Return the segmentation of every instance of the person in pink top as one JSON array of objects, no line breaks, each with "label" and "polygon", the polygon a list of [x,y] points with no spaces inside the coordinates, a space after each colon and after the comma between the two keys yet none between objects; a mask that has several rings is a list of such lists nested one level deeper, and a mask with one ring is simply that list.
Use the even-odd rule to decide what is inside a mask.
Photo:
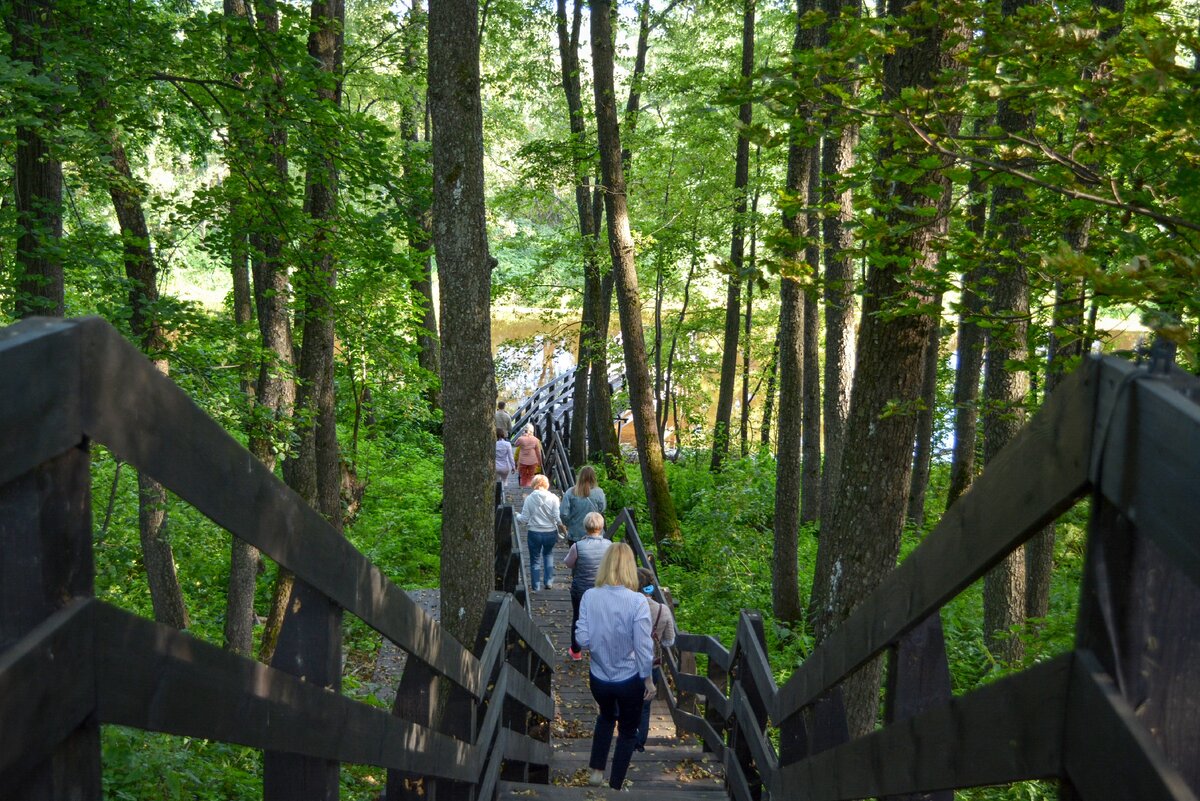
[{"label": "person in pink top", "polygon": [[517,439],[515,443],[519,449],[518,466],[519,483],[521,487],[530,487],[533,478],[543,466],[543,451],[541,442],[535,435],[535,428],[531,425],[526,425],[522,436]]}]

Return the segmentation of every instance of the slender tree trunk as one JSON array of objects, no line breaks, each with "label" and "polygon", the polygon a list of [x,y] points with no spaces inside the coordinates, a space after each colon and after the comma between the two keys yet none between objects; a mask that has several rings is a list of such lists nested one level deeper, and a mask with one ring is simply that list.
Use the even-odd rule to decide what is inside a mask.
[{"label": "slender tree trunk", "polygon": [[761,160],[761,146],[755,146],[755,180],[750,209],[750,261],[748,275],[742,347],[741,413],[739,430],[741,455],[744,459],[749,453],[750,406],[752,398],[750,387],[752,321],[754,284],[759,278],[757,263],[758,213],[761,190],[762,167]]},{"label": "slender tree trunk", "polygon": [[[803,364],[802,478],[801,483],[801,523],[815,522],[821,515],[821,397],[819,351],[819,326],[818,297],[816,291],[810,286],[804,290]],[[807,198],[805,259],[813,277],[819,275],[821,243],[819,214],[815,210],[820,202],[821,146],[819,139],[811,144],[808,156],[809,177],[807,189]]]},{"label": "slender tree trunk", "polygon": [[754,37],[756,0],[743,0],[741,86],[747,97],[739,106],[739,126],[736,144],[733,218],[730,253],[730,274],[728,280],[720,379],[713,435],[711,470],[719,471],[728,453],[733,397],[737,374],[738,340],[740,330],[741,288],[743,268],[747,190],[749,179],[749,144],[747,129],[752,121],[753,103],[749,96],[754,66]]},{"label": "slender tree trunk", "polygon": [[591,29],[598,141],[602,167],[609,241],[616,280],[628,385],[643,480],[656,543],[660,559],[669,560],[681,537],[676,510],[667,485],[662,449],[656,435],[653,401],[641,316],[641,308],[627,205],[620,136],[615,105],[613,77],[613,48],[609,0],[592,0]]},{"label": "slender tree trunk", "polygon": [[760,438],[760,444],[763,450],[769,451],[771,444],[772,418],[774,412],[780,348],[780,337],[777,329],[769,365],[767,387],[764,400],[764,406]]},{"label": "slender tree trunk", "polygon": [[[859,128],[856,122],[832,114],[825,117],[825,133],[822,146],[822,204],[828,211],[821,217],[825,264],[824,277],[825,341],[823,409],[824,455],[821,492],[821,518],[827,520],[832,510],[844,447],[845,427],[849,411],[854,362],[856,307],[855,276],[852,256],[853,236],[849,223],[854,213],[850,175],[855,163],[855,152],[859,137]],[[843,15],[858,16],[861,12],[861,0],[822,0],[821,7],[830,23]],[[820,44],[828,44],[829,23],[819,28]],[[843,83],[842,89],[853,97],[857,91],[857,81]]]},{"label": "slender tree trunk", "polygon": [[491,350],[490,315],[491,269],[485,218],[482,123],[477,0],[438,0],[430,9],[429,62],[430,107],[433,116],[434,236],[440,281],[443,330],[443,362],[444,447],[457,457],[445,461],[441,562],[441,598],[443,626],[462,643],[474,643],[493,580],[493,416],[496,388]]},{"label": "slender tree trunk", "polygon": [[[26,102],[15,128],[15,155],[13,173],[17,235],[15,251],[16,297],[16,317],[42,315],[62,317],[65,313],[65,287],[61,252],[62,224],[62,164],[46,139],[58,130],[52,95],[31,92],[23,98]],[[43,43],[53,36],[56,3],[52,0],[13,0],[6,22],[11,40],[11,57],[16,64],[27,64],[31,79],[44,78],[47,74],[43,54]]]},{"label": "slender tree trunk", "polygon": [[556,19],[562,83],[567,102],[570,129],[572,134],[572,158],[575,180],[575,199],[583,258],[584,290],[578,348],[579,356],[576,367],[571,424],[571,460],[574,465],[582,465],[587,459],[587,419],[589,391],[589,377],[595,352],[604,346],[602,333],[596,327],[597,306],[600,300],[600,277],[596,254],[596,232],[593,227],[592,194],[588,172],[589,165],[585,156],[586,138],[578,51],[581,27],[581,0],[574,0],[569,33],[565,0],[558,0]]},{"label": "slender tree trunk", "polygon": [[[984,183],[985,175],[982,169],[975,168],[971,171],[967,193],[970,199],[967,214],[967,225],[975,251],[979,254],[975,264],[962,274],[954,396],[955,418],[954,438],[947,502],[947,508],[969,487],[975,476],[979,409],[978,404],[981,371],[983,360],[984,329],[978,324],[985,305],[981,294],[985,270],[978,260],[987,258],[985,243],[988,198]],[[973,128],[975,134],[980,135],[991,125],[989,116],[976,119]],[[976,155],[982,158],[987,154],[987,148],[976,148]]]},{"label": "slender tree trunk", "polygon": [[[304,325],[296,407],[305,424],[300,428],[296,455],[283,466],[288,484],[338,531],[342,529],[340,458],[337,439],[334,379],[335,361],[334,305],[337,275],[335,250],[337,237],[339,173],[334,157],[338,147],[336,127],[328,122],[313,124],[314,141],[307,156],[304,209],[311,230],[298,276],[298,300]],[[306,582],[294,580],[271,666],[336,692],[341,687],[342,615],[340,607]],[[328,106],[324,113],[335,118],[340,107],[345,15],[343,0],[313,0],[307,53],[324,73],[316,91],[316,102]],[[264,753],[264,800],[337,798],[339,782],[339,763],[291,754]]]},{"label": "slender tree trunk", "polygon": [[[671,417],[675,424],[677,451],[679,446],[677,403],[673,385],[674,363],[678,338],[684,322],[690,302],[691,288],[699,260],[694,250],[690,263],[684,286],[682,303],[672,333],[666,365],[664,385],[664,396],[671,401]],[[659,413],[658,424],[661,442],[668,418],[667,404],[665,403]],[[696,228],[693,226],[693,245],[695,245]]]},{"label": "slender tree trunk", "polygon": [[[774,509],[774,538],[772,568],[772,597],[774,614],[781,623],[794,623],[802,618],[798,579],[798,543],[801,502],[802,470],[802,416],[804,400],[804,289],[801,282],[805,272],[803,243],[808,232],[807,215],[802,209],[808,202],[813,150],[808,141],[812,134],[811,107],[806,103],[798,106],[791,126],[782,220],[783,226],[780,321],[778,330],[779,428],[776,462],[776,491]],[[813,31],[802,24],[806,15],[814,6],[813,0],[798,0],[792,58],[797,58],[814,44]]]},{"label": "slender tree trunk", "polygon": [[[289,312],[291,290],[284,255],[284,222],[288,216],[289,184],[284,77],[271,55],[280,35],[280,18],[276,0],[257,0],[254,7],[257,24],[256,38],[261,42],[255,79],[255,93],[262,103],[263,130],[262,145],[248,161],[261,170],[253,176],[259,194],[255,199],[259,214],[253,221],[251,237],[255,305],[263,351],[257,384],[255,424],[249,435],[249,450],[271,470],[276,466],[278,446],[292,417],[296,395],[293,371],[295,358]],[[271,662],[294,581],[292,573],[280,566],[259,650],[260,661]]]},{"label": "slender tree trunk", "polygon": [[[933,318],[926,313],[890,313],[904,308],[929,306],[937,290],[919,278],[934,271],[950,205],[949,181],[938,165],[914,175],[897,175],[886,165],[903,152],[914,165],[924,156],[923,147],[898,120],[880,119],[880,151],[875,186],[888,223],[874,244],[880,256],[870,264],[844,450],[855,458],[841,461],[834,506],[823,522],[809,617],[818,640],[824,639],[895,566],[907,502],[916,420],[912,414],[886,414],[897,403],[910,406],[920,395],[921,363]],[[965,41],[965,27],[937,3],[927,6],[911,0],[890,0],[889,15],[911,33],[911,39],[884,57],[882,101],[891,104],[912,90],[929,96],[927,108],[935,108],[957,82],[956,58]],[[877,659],[850,676],[844,683],[851,736],[867,733],[876,723],[881,665]],[[949,114],[939,121],[949,135],[957,134],[959,118]]]},{"label": "slender tree trunk", "polygon": [[[428,187],[428,159],[424,150],[418,147],[425,116],[424,102],[420,93],[415,93],[400,119],[400,137],[408,143],[406,176],[411,199],[408,211],[414,222],[410,239],[411,248],[421,255],[421,273],[411,281],[411,291],[421,307],[418,329],[418,365],[429,375],[430,386],[425,396],[432,410],[441,408],[440,371],[440,343],[433,298],[432,225]],[[419,53],[426,40],[428,17],[420,0],[414,0],[409,14],[403,50],[403,60],[406,72],[411,76],[419,76],[421,69]]]},{"label": "slender tree trunk", "polygon": [[[140,195],[123,146],[115,132],[109,132],[108,140],[112,174],[109,188],[122,236],[124,267],[129,285],[132,333],[142,349],[165,376],[170,370],[165,354],[166,342],[161,325],[154,315],[154,308],[159,298],[157,286],[157,270],[150,244],[150,237]],[[139,470],[139,532],[156,621],[181,629],[188,628],[189,618],[178,579],[168,533],[167,492],[161,484]]]},{"label": "slender tree trunk", "polygon": [[[231,538],[230,576],[227,594],[224,630],[225,648],[248,657],[252,652],[255,617],[254,603],[260,554],[257,548],[235,536]],[[249,202],[235,194],[230,209],[230,256],[234,298],[234,318],[240,332],[247,329],[253,318],[253,301],[250,280],[250,254],[247,219]],[[226,53],[232,65],[240,62],[249,37],[251,23],[249,9],[245,0],[224,0],[225,23],[228,29],[226,37]],[[230,162],[240,161],[249,150],[247,144],[249,103],[242,103],[230,118]],[[241,386],[250,408],[245,420],[246,429],[252,432],[255,427],[252,410],[257,394],[252,376],[255,364],[248,357]],[[246,88],[245,78],[237,66],[231,66],[230,79],[237,86]]]},{"label": "slender tree trunk", "polygon": [[[1011,181],[998,182],[992,193],[992,226],[996,241],[995,276],[991,297],[997,318],[989,328],[986,339],[984,442],[984,463],[990,463],[1019,431],[1025,420],[1024,408],[1029,390],[1029,374],[1022,365],[1028,356],[1029,287],[1024,252],[1030,236],[1025,220],[1030,211],[1030,201],[1025,186]],[[1019,638],[1008,633],[1013,626],[1020,625],[1025,619],[1026,574],[1024,549],[1017,549],[984,577],[984,633],[989,649],[999,658],[1012,663],[1021,658],[1024,648]],[[1005,96],[997,104],[997,124],[1008,135],[1023,135],[1033,124],[1033,114]],[[1009,21],[1033,0],[1002,0],[1002,16]],[[1005,157],[1014,167],[1029,168],[1028,160]]]},{"label": "slender tree trunk", "polygon": [[[924,523],[926,497],[930,478],[933,446],[933,434],[937,401],[937,377],[940,358],[941,324],[939,312],[931,328],[923,358],[921,398],[921,407],[918,413],[914,453],[914,463],[910,488],[907,517],[912,524],[920,526]],[[937,309],[941,308],[942,294],[938,293],[934,304]]]}]

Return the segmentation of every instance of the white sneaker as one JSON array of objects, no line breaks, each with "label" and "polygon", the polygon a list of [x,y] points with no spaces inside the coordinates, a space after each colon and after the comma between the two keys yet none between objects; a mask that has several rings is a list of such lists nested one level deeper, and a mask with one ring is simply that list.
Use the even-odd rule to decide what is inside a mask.
[{"label": "white sneaker", "polygon": [[604,782],[603,770],[592,769],[588,779],[588,784],[592,786],[602,786]]},{"label": "white sneaker", "polygon": [[551,590],[554,586],[554,582],[552,581],[547,581],[544,586],[546,590]]}]

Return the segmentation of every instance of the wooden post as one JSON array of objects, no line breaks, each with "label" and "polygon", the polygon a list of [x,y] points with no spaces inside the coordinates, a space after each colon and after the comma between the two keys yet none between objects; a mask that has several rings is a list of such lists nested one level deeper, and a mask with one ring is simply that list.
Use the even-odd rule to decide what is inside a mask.
[{"label": "wooden post", "polygon": [[[763,697],[764,688],[758,687],[749,664],[750,659],[754,658],[751,652],[744,647],[738,647],[734,662],[732,682],[741,686],[750,704],[751,719],[745,719],[735,712],[733,725],[729,733],[729,746],[746,782],[750,797],[757,801],[762,798],[764,790],[762,776],[754,761],[748,739],[765,731],[767,718]],[[749,625],[751,634],[766,653],[765,633],[761,616],[758,612],[743,611],[742,617]],[[739,639],[746,635],[746,628],[739,625],[738,632]],[[730,796],[736,798],[740,795],[731,791]],[[725,781],[731,781],[728,775]],[[731,689],[730,698],[734,697]]]},{"label": "wooden post", "polygon": [[[942,705],[952,697],[951,679],[946,654],[944,637],[939,613],[934,613],[904,636],[888,653],[888,669],[885,702],[885,720],[888,725],[912,718],[929,708]],[[950,789],[937,792],[889,796],[890,801],[953,801],[954,793]]]},{"label": "wooden post", "polygon": [[[706,675],[722,693],[728,694],[729,673],[710,655],[707,660]],[[718,734],[723,736],[727,728],[726,722],[715,705],[706,699],[704,718]],[[705,742],[704,750],[711,751],[710,747]]]},{"label": "wooden post", "polygon": [[[94,568],[92,548],[89,459],[86,441],[0,487],[0,653],[74,598],[94,595]],[[101,796],[100,728],[93,715],[60,744],[53,756],[30,769],[4,797],[24,801],[60,799],[99,800]],[[66,401],[78,403],[78,397]]]},{"label": "wooden post", "polygon": [[[433,727],[438,702],[439,678],[428,666],[409,655],[397,692],[392,711],[393,715],[427,727]],[[387,774],[387,783],[383,801],[437,801],[437,784],[435,780],[421,775],[390,769]]]}]

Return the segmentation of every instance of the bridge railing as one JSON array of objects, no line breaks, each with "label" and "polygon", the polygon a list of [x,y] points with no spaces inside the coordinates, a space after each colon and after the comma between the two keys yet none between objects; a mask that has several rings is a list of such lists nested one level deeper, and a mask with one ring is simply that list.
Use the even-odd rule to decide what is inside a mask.
[{"label": "bridge railing", "polygon": [[[0,332],[0,512],[0,798],[101,798],[99,725],[116,724],[249,746],[284,758],[266,767],[264,797],[270,799],[326,798],[336,791],[336,762],[364,763],[388,769],[387,798],[491,800],[499,777],[548,780],[553,647],[510,593],[494,593],[472,652],[448,635],[433,619],[105,322],[29,320]],[[136,469],[154,478],[222,527],[260,549],[312,589],[311,599],[331,612],[317,626],[338,626],[337,609],[350,611],[409,654],[392,713],[387,712],[95,599],[88,448],[99,441]],[[496,588],[522,593],[518,552],[516,573],[507,559]],[[304,650],[307,659],[340,665],[336,647]],[[323,637],[311,628],[299,634],[313,644]]]},{"label": "bridge railing", "polygon": [[[576,482],[575,470],[570,462],[571,426],[572,417],[576,412],[573,407],[574,370],[569,370],[557,376],[520,403],[514,413],[512,433],[514,441],[520,435],[526,425],[533,425],[537,436],[543,444],[544,452],[543,472],[549,477],[554,487],[564,491]],[[616,393],[623,384],[623,374],[609,379],[611,390]]]},{"label": "bridge railing", "polygon": [[[951,799],[950,789],[1058,778],[1066,798],[1194,801],[1200,780],[1200,513],[1200,380],[1169,369],[1154,371],[1114,359],[1090,360],[1060,386],[1008,447],[993,461],[914,552],[829,635],[781,686],[777,686],[767,658],[761,617],[744,610],[728,652],[713,639],[681,634],[668,665],[677,692],[696,692],[706,700],[703,718],[671,706],[678,726],[699,733],[709,748],[723,756],[730,796],[738,801],[792,798],[837,800],[873,797]],[[1091,515],[1074,650],[963,695],[952,695],[939,609],[1085,496],[1091,498]],[[886,657],[887,676],[880,727],[863,737],[850,739],[839,684],[852,672],[878,657]],[[707,677],[681,672],[679,656],[689,651],[708,654]],[[616,518],[643,564],[650,564],[630,515]]]}]

